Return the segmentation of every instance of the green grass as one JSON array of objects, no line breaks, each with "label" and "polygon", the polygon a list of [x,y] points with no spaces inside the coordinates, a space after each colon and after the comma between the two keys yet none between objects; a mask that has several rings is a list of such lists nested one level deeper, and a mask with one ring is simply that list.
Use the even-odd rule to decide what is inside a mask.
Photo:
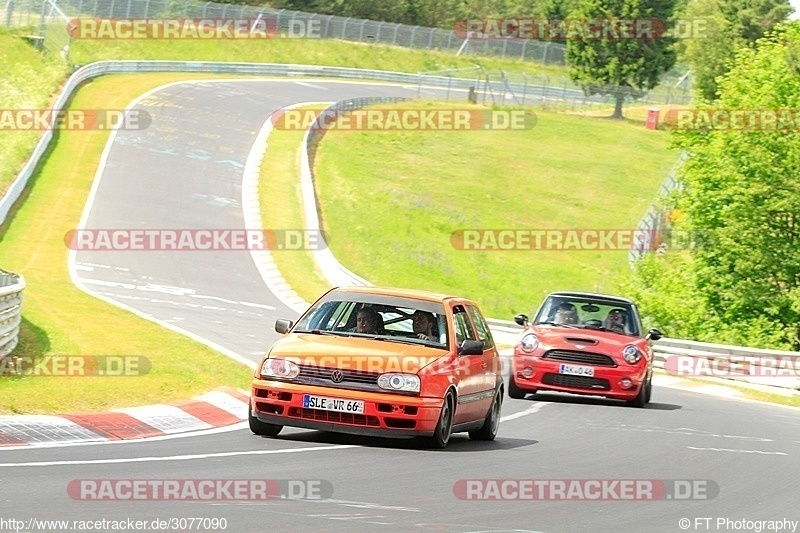
[{"label": "green grass", "polygon": [[566,67],[557,65],[548,65],[511,59],[465,55],[457,56],[451,52],[410,49],[379,44],[365,44],[345,41],[310,39],[279,39],[263,40],[233,39],[226,40],[74,40],[71,45],[69,59],[72,64],[82,65],[93,61],[130,58],[145,60],[210,61],[231,61],[292,64],[308,64],[330,66],[342,66],[415,73],[448,69],[462,69],[481,65],[490,72],[506,71],[513,74],[518,74],[559,76],[566,75]]},{"label": "green grass", "polygon": [[[305,228],[301,190],[299,184],[300,167],[299,162],[299,153],[305,132],[277,129],[273,129],[268,140],[268,146],[260,172],[259,185],[259,195],[263,228],[286,229],[298,229]],[[281,273],[288,284],[307,302],[312,302],[331,287],[317,267],[311,252],[302,250],[272,250],[272,255]],[[310,106],[302,109],[320,109],[320,107]]]},{"label": "green grass", "polygon": [[[0,109],[8,110],[21,109],[36,109],[46,107],[67,75],[68,68],[59,59],[41,52],[19,37],[27,32],[16,30],[10,31],[0,27],[0,53],[3,57],[3,74],[0,78]],[[32,131],[0,130],[0,197],[5,192],[15,176],[23,166],[42,132]]]},{"label": "green grass", "polygon": [[410,131],[335,131],[327,133],[319,148],[315,177],[324,228],[330,235],[332,250],[342,264],[375,284],[422,288],[459,294],[475,299],[488,316],[510,319],[515,313],[532,310],[549,291],[562,290],[614,291],[618,276],[628,276],[627,251],[460,251],[451,246],[451,233],[464,229],[606,229],[635,228],[677,157],[667,149],[667,133],[645,130],[641,124],[537,111],[538,122],[533,129],[517,131],[414,132]]},{"label": "green grass", "polygon": [[[0,229],[0,253],[3,269],[24,274],[27,284],[23,300],[23,320],[20,345],[14,352],[18,355],[131,355],[147,357],[153,365],[148,375],[132,377],[0,377],[0,413],[27,413],[86,412],[152,403],[182,400],[221,386],[248,389],[252,373],[250,369],[201,344],[83,293],[72,284],[66,268],[68,251],[64,243],[64,233],[77,227],[108,133],[100,131],[61,131],[56,145],[42,165],[24,203]],[[124,108],[135,97],[152,88],[177,79],[199,78],[191,75],[158,74],[107,77],[93,81],[81,89],[71,104],[76,109],[96,107],[114,109]]]}]

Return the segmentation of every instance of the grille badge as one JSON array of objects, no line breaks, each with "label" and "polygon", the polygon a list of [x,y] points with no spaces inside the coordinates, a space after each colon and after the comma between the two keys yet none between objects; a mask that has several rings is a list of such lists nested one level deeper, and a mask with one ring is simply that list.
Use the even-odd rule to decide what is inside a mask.
[{"label": "grille badge", "polygon": [[330,380],[334,383],[340,383],[344,380],[344,375],[342,371],[340,370],[334,370],[331,374],[330,376]]}]

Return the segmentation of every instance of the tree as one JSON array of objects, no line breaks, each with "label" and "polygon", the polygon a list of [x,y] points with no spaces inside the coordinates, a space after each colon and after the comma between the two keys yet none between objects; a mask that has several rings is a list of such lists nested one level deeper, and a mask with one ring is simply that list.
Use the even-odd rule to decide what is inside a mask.
[{"label": "tree", "polygon": [[570,77],[581,86],[587,95],[599,94],[612,96],[615,100],[614,118],[623,119],[622,107],[626,97],[638,98],[658,84],[661,76],[675,64],[674,38],[665,35],[657,28],[662,24],[668,27],[672,22],[675,0],[580,0],[577,9],[569,15],[575,19],[608,21],[614,19],[643,21],[648,20],[657,21],[652,34],[634,32],[633,38],[618,38],[602,33],[598,39],[584,33],[580,38],[567,38],[567,59]]},{"label": "tree", "polygon": [[717,78],[726,72],[737,48],[751,45],[789,15],[792,9],[788,0],[691,0],[681,12],[681,18],[690,21],[705,21],[705,31],[700,34],[687,36],[680,41],[679,52],[680,59],[691,67],[698,95],[709,103],[717,98]]},{"label": "tree", "polygon": [[692,154],[680,173],[683,190],[679,205],[692,227],[712,234],[714,243],[694,250],[696,289],[713,313],[729,324],[753,324],[758,318],[779,334],[787,345],[800,346],[800,178],[800,115],[796,111],[800,106],[800,22],[778,27],[775,33],[756,42],[756,47],[738,49],[728,73],[719,79],[719,98],[714,109],[722,117],[737,109],[747,113],[739,127],[705,128],[678,133],[677,143]]}]

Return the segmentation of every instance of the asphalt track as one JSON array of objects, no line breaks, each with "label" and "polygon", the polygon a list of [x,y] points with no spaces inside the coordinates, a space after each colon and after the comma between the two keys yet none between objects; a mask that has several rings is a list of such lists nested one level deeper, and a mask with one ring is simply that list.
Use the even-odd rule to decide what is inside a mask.
[{"label": "asphalt track", "polygon": [[[201,517],[226,519],[226,532],[270,531],[604,531],[751,531],[723,521],[800,520],[796,504],[800,466],[800,420],[795,409],[712,397],[658,387],[647,409],[630,409],[616,402],[545,394],[523,400],[506,400],[498,440],[482,444],[457,434],[445,451],[433,451],[417,440],[385,440],[287,429],[276,439],[255,437],[245,428],[143,442],[0,450],[1,531],[15,530],[1,519],[26,520],[24,531],[54,531],[71,529],[31,527],[27,520],[145,520]],[[141,100],[154,119],[148,130],[118,132],[110,147],[87,214],[87,228],[244,228],[241,204],[241,169],[261,124],[276,109],[302,101],[328,101],[360,96],[415,96],[416,87],[284,80],[176,83]],[[267,289],[248,252],[78,252],[75,263],[80,281],[97,294],[254,361],[276,336],[271,330],[275,318],[297,316]],[[318,480],[332,491],[320,498],[280,498],[267,501],[89,501],[68,490],[80,479]],[[615,501],[543,500],[475,501],[460,498],[466,480],[686,480],[704,489],[685,499]],[[690,520],[688,529],[679,527],[682,517]]]}]

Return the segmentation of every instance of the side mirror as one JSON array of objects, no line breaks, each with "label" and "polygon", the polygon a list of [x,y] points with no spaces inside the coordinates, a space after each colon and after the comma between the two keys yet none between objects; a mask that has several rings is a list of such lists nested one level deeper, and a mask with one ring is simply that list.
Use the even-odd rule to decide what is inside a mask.
[{"label": "side mirror", "polygon": [[647,340],[657,341],[662,338],[663,334],[657,329],[654,328],[649,330],[645,338]]},{"label": "side mirror", "polygon": [[519,325],[524,327],[528,325],[528,317],[524,314],[519,314],[514,317],[514,319],[515,323]]},{"label": "side mirror", "polygon": [[467,339],[463,341],[458,351],[458,355],[482,355],[484,351],[484,343],[481,341]]},{"label": "side mirror", "polygon": [[288,332],[291,328],[293,326],[293,322],[291,320],[279,319],[276,320],[274,328],[277,333],[284,334]]}]

